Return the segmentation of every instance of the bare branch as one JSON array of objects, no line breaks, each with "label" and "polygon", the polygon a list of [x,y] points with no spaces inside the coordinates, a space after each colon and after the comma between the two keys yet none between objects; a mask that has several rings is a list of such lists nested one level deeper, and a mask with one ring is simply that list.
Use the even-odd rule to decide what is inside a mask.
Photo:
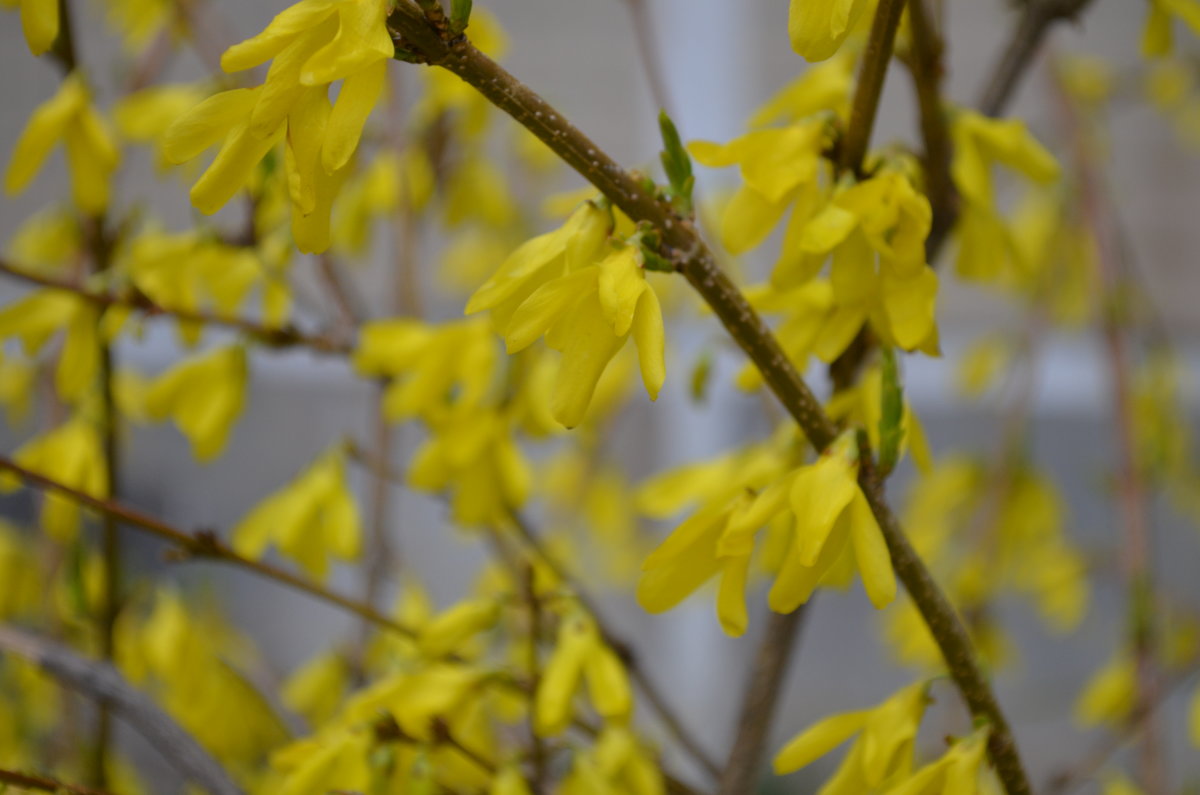
[{"label": "bare branch", "polygon": [[216,761],[185,731],[164,712],[146,695],[135,688],[109,664],[89,660],[64,647],[9,626],[0,626],[0,650],[17,655],[33,663],[66,685],[101,703],[108,704],[112,712],[130,724],[187,780],[216,795],[240,795],[241,791]]}]

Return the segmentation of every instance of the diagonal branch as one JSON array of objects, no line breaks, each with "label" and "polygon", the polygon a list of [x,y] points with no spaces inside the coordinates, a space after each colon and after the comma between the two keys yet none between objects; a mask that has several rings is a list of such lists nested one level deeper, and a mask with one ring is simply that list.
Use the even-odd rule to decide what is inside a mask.
[{"label": "diagonal branch", "polygon": [[[216,761],[183,729],[164,712],[145,694],[135,688],[110,664],[89,660],[64,647],[9,626],[0,626],[0,650],[26,659],[71,688],[79,691],[96,701],[108,704],[114,714],[120,716],[132,726],[186,779],[214,795],[241,795],[241,791]],[[95,792],[76,788],[75,793]]]},{"label": "diagonal branch", "polygon": [[187,532],[115,501],[96,498],[82,491],[25,468],[8,458],[0,456],[0,473],[8,473],[34,488],[59,494],[115,520],[169,542],[186,558],[210,559],[245,569],[280,583],[407,637],[415,637],[415,631],[367,605],[336,593],[317,583],[273,565],[239,555],[211,531]]},{"label": "diagonal branch", "polygon": [[[823,450],[835,439],[836,429],[765,323],[718,265],[691,222],[677,215],[654,195],[654,191],[634,178],[538,95],[461,37],[447,40],[427,24],[418,9],[406,0],[397,4],[388,20],[400,46],[429,63],[452,71],[538,137],[635,221],[644,221],[658,228],[663,238],[662,254],[675,264],[711,308],[731,336],[755,363],[768,385],[817,450]],[[895,569],[934,636],[951,674],[973,714],[992,725],[989,751],[1008,795],[1024,795],[1031,791],[1010,730],[978,662],[977,655],[956,612],[913,549],[884,497],[883,480],[867,465],[860,474],[869,503],[885,535]]]},{"label": "diagonal branch", "polygon": [[840,147],[839,165],[842,171],[856,174],[860,172],[869,143],[886,75],[894,47],[896,37],[906,0],[880,0],[874,17],[860,68],[848,125]]},{"label": "diagonal branch", "polygon": [[9,785],[14,786],[21,790],[38,791],[71,795],[112,795],[106,791],[94,789],[72,784],[46,776],[24,773],[14,770],[0,768],[0,785]]},{"label": "diagonal branch", "polygon": [[93,290],[76,282],[33,273],[0,259],[0,273],[49,289],[73,293],[82,299],[102,307],[119,306],[131,308],[149,316],[170,316],[182,321],[231,329],[247,335],[267,346],[275,348],[304,347],[317,353],[346,356],[353,350],[350,345],[327,336],[307,334],[290,325],[268,326],[254,320],[232,317],[203,311],[167,308],[156,303],[143,293],[123,293]]}]

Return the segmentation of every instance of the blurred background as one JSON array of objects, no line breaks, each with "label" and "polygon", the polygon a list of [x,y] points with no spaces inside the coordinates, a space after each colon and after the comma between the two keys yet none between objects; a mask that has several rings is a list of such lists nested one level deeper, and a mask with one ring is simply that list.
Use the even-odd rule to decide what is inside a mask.
[{"label": "blurred background", "polygon": [[[644,0],[649,66],[635,38],[635,18],[626,0],[476,0],[496,17],[511,41],[502,62],[625,165],[651,169],[660,145],[647,69],[660,70],[666,102],[685,140],[727,140],[739,134],[751,111],[807,67],[788,45],[783,2],[734,3],[727,0]],[[342,363],[295,352],[262,353],[252,358],[251,398],[224,456],[208,466],[195,463],[183,438],[169,426],[132,429],[121,477],[128,502],[183,527],[227,528],[342,435],[369,442],[375,429],[373,390]],[[1144,102],[1117,103],[1111,111],[1110,172],[1133,259],[1185,368],[1185,410],[1194,417],[1199,325],[1200,155]],[[1097,555],[1112,554],[1119,537],[1111,479],[1114,468],[1112,408],[1100,335],[1092,327],[1075,334],[1049,333],[1037,350],[1031,408],[1035,461],[1065,495],[1068,536]],[[770,431],[761,398],[737,391],[731,380],[743,363],[712,319],[691,314],[669,329],[668,383],[656,405],[634,398],[605,444],[635,480],[675,464],[714,454]],[[998,688],[1037,783],[1090,749],[1103,732],[1077,730],[1070,711],[1079,689],[1117,645],[1125,608],[1115,577],[1094,589],[1088,614],[1077,634],[1049,635],[1025,603],[1001,606],[1018,652],[998,677]],[[713,755],[723,756],[731,739],[746,672],[765,615],[762,593],[752,597],[750,633],[742,639],[725,638],[712,614],[712,596],[697,596],[666,616],[648,616],[627,596],[604,591],[600,597],[610,623],[635,644],[638,655]],[[858,588],[821,594],[809,615],[778,714],[770,748],[829,712],[864,708],[911,679],[880,643],[879,620]],[[956,366],[969,343],[984,333],[1018,336],[1026,317],[1016,306],[946,276],[938,304],[944,357],[906,357],[906,390],[927,431],[936,457],[953,449],[988,456],[1003,442],[1005,390],[967,401],[956,386]],[[129,535],[133,568],[217,593],[281,678],[321,647],[356,632],[356,622],[300,595],[206,563],[164,565],[160,545]],[[479,539],[448,526],[442,501],[398,488],[390,498],[393,540],[403,567],[390,577],[388,602],[404,571],[418,575],[441,606],[468,591],[487,552]],[[948,96],[972,105],[1016,18],[1006,2],[945,2]],[[29,59],[15,15],[5,13],[0,29],[0,145],[9,150],[33,108],[54,92],[60,77],[52,63]],[[1098,0],[1081,24],[1056,27],[1047,51],[1100,55],[1118,72],[1136,69],[1144,3]],[[1166,504],[1154,504],[1155,564],[1178,599],[1200,606],[1195,529]],[[124,164],[117,194],[151,207],[169,229],[184,229],[191,217],[184,183],[157,173],[141,153]],[[81,58],[105,106],[116,93],[123,61],[94,4],[82,3]],[[911,77],[895,65],[888,77],[874,141],[917,140]],[[1052,151],[1062,151],[1045,69],[1039,64],[1022,84],[1010,114],[1024,118]],[[269,0],[210,0],[205,12],[229,43],[253,35],[285,4]],[[0,241],[8,241],[25,217],[61,195],[67,172],[59,154],[25,195],[0,202]],[[1184,734],[1187,690],[1181,690],[1160,713],[1173,779],[1200,783],[1200,759]],[[434,229],[420,239],[420,288],[429,319],[459,317],[463,297],[440,291],[433,271],[446,237]],[[156,373],[179,355],[174,332],[151,322],[142,341],[120,341],[117,361]],[[353,268],[356,290],[376,317],[387,313],[385,281],[395,238],[381,236],[369,260]],[[332,312],[311,262],[301,257],[292,268],[313,300],[299,306],[300,322],[317,328]],[[712,385],[702,403],[691,399],[687,385],[693,363],[715,351]],[[734,184],[735,172],[700,170],[699,190],[712,197]],[[162,79],[194,79],[207,71],[186,49]],[[37,504],[30,492],[19,492],[0,501],[4,515],[29,518]],[[818,766],[777,783],[774,791],[809,792],[823,771]],[[423,433],[417,427],[402,427],[392,460],[401,469]],[[748,274],[765,275],[776,246],[770,242],[741,263]],[[26,427],[4,428],[2,449],[9,453],[47,418],[37,417]],[[545,192],[583,187],[580,177],[562,171],[545,180]],[[890,493],[901,503],[912,475],[907,464],[894,479]],[[361,573],[342,566],[331,583],[353,591]],[[395,64],[403,92],[416,90],[415,66]],[[14,301],[26,288],[0,278],[0,304]],[[822,368],[811,369],[812,381],[823,395],[828,389]],[[956,695],[940,684],[934,694],[956,710]],[[355,469],[354,486],[366,500],[368,477]],[[121,741],[139,749],[138,738],[123,730]],[[150,770],[160,763],[144,752]]]}]

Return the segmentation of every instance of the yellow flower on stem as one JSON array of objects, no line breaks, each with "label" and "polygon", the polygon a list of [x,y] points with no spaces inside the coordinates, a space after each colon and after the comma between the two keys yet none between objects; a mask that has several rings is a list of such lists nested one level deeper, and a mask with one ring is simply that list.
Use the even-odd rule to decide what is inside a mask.
[{"label": "yellow flower on stem", "polygon": [[637,346],[643,381],[652,400],[656,398],[665,378],[663,316],[656,293],[646,280],[641,249],[625,243],[604,244],[613,225],[610,211],[587,201],[556,231],[535,238],[520,246],[466,304],[467,314],[491,309],[493,322],[504,335],[508,353],[517,353],[544,336],[548,346],[563,353],[550,403],[553,418],[570,429],[583,421],[597,384],[609,363],[631,335]]},{"label": "yellow flower on stem", "polygon": [[63,141],[71,177],[74,202],[82,212],[99,215],[107,206],[109,198],[109,179],[120,161],[120,153],[105,122],[92,105],[87,88],[78,73],[72,72],[63,81],[56,95],[37,108],[24,129],[13,151],[5,177],[5,191],[11,195],[22,192],[37,174],[55,144]]},{"label": "yellow flower on stem", "polygon": [[941,758],[921,768],[910,777],[886,791],[886,795],[974,795],[991,790],[981,786],[981,775],[986,773],[988,726],[983,726],[965,738],[957,740]]},{"label": "yellow flower on stem", "polygon": [[1200,35],[1200,3],[1195,0],[1148,0],[1148,12],[1141,39],[1141,53],[1147,57],[1169,55],[1173,49],[1173,26],[1176,18],[1184,22],[1195,34]]},{"label": "yellow flower on stem", "polygon": [[958,228],[959,248],[955,266],[962,276],[989,281],[1001,274],[1008,262],[1019,258],[1011,234],[995,205],[992,170],[997,162],[1019,172],[1032,181],[1045,184],[1053,182],[1059,177],[1059,166],[1053,157],[1029,132],[1019,119],[996,120],[963,108],[955,113],[951,127],[954,149],[951,174],[962,201],[960,224]]},{"label": "yellow flower on stem", "polygon": [[3,5],[19,8],[23,32],[28,48],[33,55],[38,56],[49,50],[57,37],[60,23],[59,16],[59,0],[4,0]]},{"label": "yellow flower on stem", "polygon": [[626,671],[616,654],[603,640],[592,619],[579,610],[562,617],[555,648],[546,664],[535,695],[534,712],[534,728],[538,735],[544,737],[557,735],[566,729],[574,715],[572,704],[575,693],[582,681],[586,682],[590,700],[598,713],[607,720],[624,721],[633,709],[632,695]]},{"label": "yellow flower on stem", "polygon": [[744,182],[725,207],[720,228],[722,243],[729,252],[737,254],[753,249],[764,241],[789,207],[795,205],[793,220],[806,220],[812,212],[818,196],[818,179],[827,127],[827,118],[817,115],[783,127],[753,131],[722,145],[705,141],[693,141],[688,146],[688,151],[699,163],[714,168],[738,165]]},{"label": "yellow flower on stem", "polygon": [[[251,180],[255,167],[287,133],[286,164],[293,219],[293,235],[300,250],[312,254],[328,249],[331,208],[368,117],[383,88],[387,62],[395,52],[385,22],[386,0],[303,0],[280,13],[259,35],[231,47],[222,55],[222,68],[229,72],[245,70],[273,60],[264,84],[254,88],[229,90],[210,97],[179,119],[168,131],[163,150],[171,162],[184,163],[222,140],[221,151],[190,192],[193,204],[204,213],[214,213]],[[343,81],[334,105],[327,100],[329,83]]]},{"label": "yellow flower on stem", "polygon": [[920,681],[903,688],[874,708],[830,716],[813,725],[790,740],[774,757],[773,767],[777,776],[800,770],[852,738],[857,737],[837,769],[821,789],[821,793],[861,793],[878,791],[882,787],[908,777],[913,765],[912,756],[914,743],[928,702],[928,682]]},{"label": "yellow flower on stem", "polygon": [[220,454],[244,405],[247,376],[246,353],[240,346],[227,346],[183,360],[158,377],[147,387],[144,406],[147,416],[156,421],[171,417],[191,443],[194,454],[199,461],[208,461]]},{"label": "yellow flower on stem", "polygon": [[257,505],[232,531],[232,545],[238,553],[254,559],[261,557],[272,540],[285,556],[295,561],[317,580],[324,580],[327,575],[330,555],[348,561],[357,559],[360,553],[362,533],[360,515],[345,474],[345,451],[339,446],[328,451],[290,483]]},{"label": "yellow flower on stem", "polygon": [[10,337],[18,337],[27,356],[34,356],[59,331],[65,331],[64,342],[55,372],[55,387],[60,399],[78,402],[92,385],[99,366],[99,341],[97,337],[98,312],[95,306],[70,293],[42,289],[0,311],[0,340]]},{"label": "yellow flower on stem", "polygon": [[788,28],[793,49],[808,61],[820,61],[829,58],[835,54],[845,39],[855,28],[871,4],[866,0],[790,0]]},{"label": "yellow flower on stem", "polygon": [[[78,415],[51,431],[28,442],[17,450],[13,458],[19,465],[98,498],[108,496],[109,480],[100,435],[94,424],[82,416]],[[78,533],[81,509],[78,502],[64,495],[45,493],[39,523],[50,537],[61,543],[72,541]],[[20,484],[14,477],[0,478],[0,491],[11,491]]]},{"label": "yellow flower on stem", "polygon": [[780,553],[774,582],[768,595],[768,605],[776,612],[789,613],[808,600],[817,585],[840,583],[857,567],[869,598],[876,607],[883,608],[895,598],[896,588],[890,557],[880,529],[857,482],[858,456],[852,432],[843,435],[813,464],[799,467],[768,482],[755,492],[747,491],[708,503],[680,525],[643,563],[643,575],[636,590],[639,602],[648,612],[661,613],[675,606],[709,580],[720,574],[716,608],[723,630],[734,636],[744,633],[747,625],[745,594],[756,534],[762,527],[782,519],[791,523],[790,540]]}]

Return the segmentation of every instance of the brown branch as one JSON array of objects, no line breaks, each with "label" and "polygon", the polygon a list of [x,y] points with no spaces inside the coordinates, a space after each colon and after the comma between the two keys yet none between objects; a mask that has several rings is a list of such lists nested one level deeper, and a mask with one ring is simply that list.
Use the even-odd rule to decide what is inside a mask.
[{"label": "brown branch", "polygon": [[1093,0],[1028,0],[1023,5],[1020,19],[985,85],[979,104],[980,111],[989,116],[999,116],[1011,99],[1014,90],[1022,77],[1033,64],[1047,33],[1057,21],[1076,18]]},{"label": "brown branch", "polygon": [[9,472],[31,487],[60,494],[84,506],[132,527],[156,536],[172,544],[181,554],[184,559],[207,559],[221,562],[245,569],[294,589],[407,637],[415,637],[416,631],[367,605],[329,590],[319,584],[270,564],[241,556],[217,537],[214,532],[206,530],[189,533],[115,501],[100,499],[23,467],[8,458],[0,456],[0,472]]},{"label": "brown branch", "polygon": [[[677,215],[647,187],[622,168],[543,99],[461,37],[446,41],[427,25],[417,8],[403,0],[394,9],[388,21],[403,46],[429,63],[452,71],[533,133],[635,221],[646,221],[660,231],[663,241],[662,252],[692,284],[739,346],[751,357],[771,389],[817,450],[824,450],[836,437],[835,427],[759,315],[718,265],[691,223]],[[1031,791],[1013,737],[977,661],[976,653],[957,615],[913,549],[883,496],[883,483],[868,466],[860,473],[869,503],[884,532],[898,577],[905,585],[934,636],[953,677],[974,715],[991,723],[990,753],[1008,795],[1024,795]]]},{"label": "brown branch", "polygon": [[896,37],[906,0],[880,0],[871,27],[867,44],[861,63],[848,125],[840,146],[839,166],[842,171],[856,174],[860,173],[871,135],[886,74],[890,63]]},{"label": "brown branch", "polygon": [[0,768],[0,785],[9,785],[17,787],[23,790],[30,790],[71,795],[112,795],[112,793],[102,790],[94,789],[72,784],[46,776],[23,773],[18,771]]},{"label": "brown branch", "polygon": [[942,90],[944,43],[930,16],[926,0],[908,0],[912,48],[909,60],[909,68],[915,85],[920,127],[924,148],[923,164],[926,180],[925,188],[930,202],[933,217],[929,234],[926,240],[926,262],[933,262],[957,215],[957,194],[950,174],[951,156],[951,145],[946,115],[942,103]]},{"label": "brown branch", "polygon": [[69,649],[9,626],[0,626],[0,650],[26,659],[66,685],[97,701],[109,704],[112,711],[131,725],[187,780],[216,795],[240,795],[241,791],[216,761],[183,729],[155,704],[151,698],[137,689],[109,664],[85,659]]},{"label": "brown branch", "polygon": [[804,605],[790,614],[770,613],[768,623],[753,666],[751,676],[741,707],[735,739],[720,781],[718,795],[739,795],[755,791],[755,786],[773,717],[780,701],[779,695],[808,606]]},{"label": "brown branch", "polygon": [[307,334],[290,325],[268,326],[254,320],[231,317],[203,311],[167,308],[156,303],[142,293],[123,293],[93,290],[72,281],[32,273],[0,259],[0,272],[41,287],[74,293],[82,299],[101,306],[123,306],[136,310],[150,317],[167,316],[183,321],[232,329],[241,332],[267,346],[274,348],[304,347],[317,353],[344,356],[350,354],[353,349],[351,345],[328,336]]}]

